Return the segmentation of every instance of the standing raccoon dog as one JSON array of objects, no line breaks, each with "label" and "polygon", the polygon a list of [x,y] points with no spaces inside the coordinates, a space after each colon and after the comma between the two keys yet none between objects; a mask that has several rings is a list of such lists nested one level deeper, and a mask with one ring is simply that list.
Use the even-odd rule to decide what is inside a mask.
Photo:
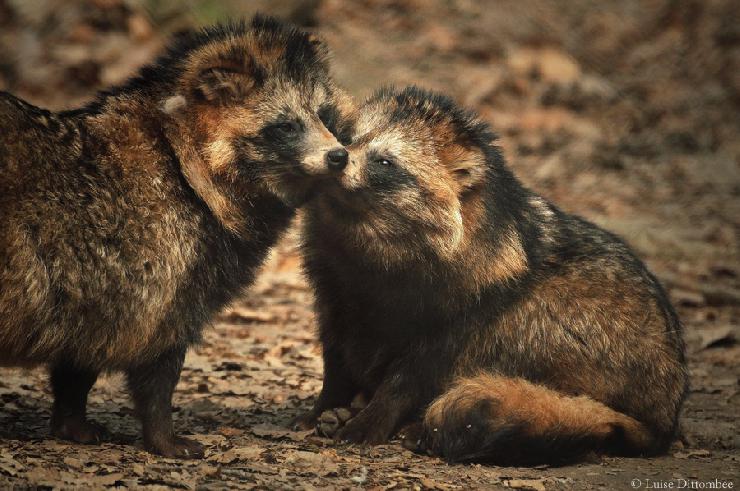
[{"label": "standing raccoon dog", "polygon": [[505,165],[488,126],[444,97],[412,88],[399,92],[381,91],[360,108],[348,166],[308,206],[304,235],[305,268],[315,291],[325,369],[323,389],[312,411],[298,420],[299,425],[313,426],[324,410],[346,405],[360,391],[370,403],[334,435],[339,439],[373,444],[385,441],[404,424],[423,420],[418,445],[451,461],[481,460],[502,463],[553,462],[592,450],[629,454],[651,454],[665,449],[674,436],[687,381],[679,322],[660,285],[620,239],[590,223],[562,211],[522,186]]},{"label": "standing raccoon dog", "polygon": [[125,371],[142,427],[146,447],[164,456],[193,457],[203,454],[199,444],[174,435],[171,417],[171,400],[187,348],[200,339],[202,328],[212,315],[250,283],[265,254],[294,215],[293,207],[309,196],[312,177],[324,172],[326,153],[336,162],[347,154],[322,122],[336,118],[344,99],[329,78],[325,47],[304,33],[259,16],[252,23],[218,27],[181,36],[160,59],[122,87],[100,94],[96,101],[82,109],[54,114],[0,92],[0,362],[3,366],[49,364],[54,400],[51,424],[54,435],[80,442],[99,441],[103,429],[85,419],[87,394],[101,371]]}]

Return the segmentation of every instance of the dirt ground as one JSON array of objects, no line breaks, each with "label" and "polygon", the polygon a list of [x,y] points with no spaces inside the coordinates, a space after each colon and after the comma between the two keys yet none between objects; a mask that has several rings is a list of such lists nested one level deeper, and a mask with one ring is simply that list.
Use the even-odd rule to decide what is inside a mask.
[{"label": "dirt ground", "polygon": [[228,1],[186,0],[0,0],[0,87],[51,109],[74,107],[99,89],[122,81],[155,55],[167,34],[181,27],[263,10],[277,14],[322,34],[333,49],[335,77],[356,96],[363,97],[380,85],[414,83],[444,91],[481,113],[498,132],[510,165],[525,183],[569,211],[578,213],[626,237],[666,286],[684,322],[692,385],[681,420],[685,436],[666,456],[648,459],[592,458],[568,467],[509,468],[477,465],[454,465],[406,451],[396,442],[376,447],[339,445],[306,432],[289,431],[287,421],[310,405],[322,385],[320,352],[315,340],[311,293],[301,275],[294,230],[277,248],[256,284],[215,320],[202,345],[190,352],[174,401],[176,428],[207,446],[206,460],[186,462],[155,457],[142,450],[138,426],[120,376],[102,378],[90,394],[90,417],[110,429],[112,441],[96,446],[73,445],[49,438],[50,395],[44,370],[0,369],[0,488],[144,487],[293,489],[297,488],[452,489],[714,489],[740,486],[740,145],[740,9],[734,0],[503,1],[385,0]]}]

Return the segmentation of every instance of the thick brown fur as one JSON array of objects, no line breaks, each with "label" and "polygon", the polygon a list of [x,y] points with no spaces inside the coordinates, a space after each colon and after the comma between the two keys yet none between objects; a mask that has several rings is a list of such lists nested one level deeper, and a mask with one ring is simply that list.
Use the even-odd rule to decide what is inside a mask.
[{"label": "thick brown fur", "polygon": [[349,165],[308,206],[304,235],[305,268],[314,287],[325,366],[324,386],[313,410],[297,422],[309,427],[324,410],[345,405],[359,391],[371,402],[337,433],[338,439],[369,443],[384,442],[405,424],[424,420],[420,446],[451,461],[472,460],[517,463],[553,462],[596,451],[644,455],[663,451],[674,437],[688,379],[679,322],[660,284],[619,238],[578,217],[569,215],[521,185],[506,167],[487,125],[445,97],[414,89],[381,91],[359,108]]},{"label": "thick brown fur", "polygon": [[191,457],[202,453],[198,444],[173,435],[170,400],[188,347],[200,339],[201,331],[212,315],[249,285],[268,250],[289,223],[296,207],[310,195],[312,182],[324,173],[326,151],[342,147],[326,125],[334,129],[347,100],[329,78],[325,46],[309,35],[264,16],[250,22],[182,34],[156,63],[148,67],[124,86],[103,93],[85,108],[59,113],[44,111],[3,92],[0,98],[0,365],[49,365],[55,398],[51,430],[58,436],[84,442],[97,441],[103,432],[84,417],[87,394],[101,371],[125,370],[142,423],[146,447],[166,456]]}]

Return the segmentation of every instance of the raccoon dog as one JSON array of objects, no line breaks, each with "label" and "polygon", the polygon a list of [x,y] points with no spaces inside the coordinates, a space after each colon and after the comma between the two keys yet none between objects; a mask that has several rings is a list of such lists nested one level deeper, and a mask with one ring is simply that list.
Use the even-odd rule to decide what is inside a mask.
[{"label": "raccoon dog", "polygon": [[248,286],[266,253],[290,221],[296,207],[310,195],[313,179],[326,172],[327,162],[341,163],[348,155],[327,127],[340,115],[345,99],[330,79],[325,46],[308,35],[263,16],[250,22],[216,27],[179,36],[164,55],[125,85],[100,94],[94,102],[80,109],[58,113],[42,110],[3,92],[0,98],[0,366],[49,365],[54,398],[51,425],[54,435],[80,442],[98,442],[103,430],[85,418],[86,398],[100,371],[124,371],[142,424],[145,446],[164,456],[193,457],[203,454],[197,443],[174,435],[171,414],[171,399],[188,347],[199,340],[203,326],[222,306]]},{"label": "raccoon dog", "polygon": [[522,185],[505,165],[488,125],[443,96],[408,87],[404,91],[382,90],[359,108],[349,162],[308,206],[304,235],[305,269],[315,291],[325,369],[323,388],[313,409],[296,423],[312,427],[324,410],[346,405],[358,391],[370,403],[336,432],[336,439],[374,444],[384,442],[406,423],[422,422],[414,439],[421,447],[450,461],[487,461],[499,463],[553,462],[592,450],[633,455],[652,454],[664,450],[673,438],[688,379],[678,318],[656,279],[618,237],[582,219],[566,213]]}]

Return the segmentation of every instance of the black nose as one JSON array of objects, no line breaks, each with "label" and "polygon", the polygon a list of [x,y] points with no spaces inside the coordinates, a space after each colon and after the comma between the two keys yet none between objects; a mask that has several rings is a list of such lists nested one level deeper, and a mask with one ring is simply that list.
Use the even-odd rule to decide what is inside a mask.
[{"label": "black nose", "polygon": [[348,160],[348,152],[343,148],[338,148],[329,151],[326,155],[326,163],[330,170],[339,171],[343,169],[347,166]]}]

